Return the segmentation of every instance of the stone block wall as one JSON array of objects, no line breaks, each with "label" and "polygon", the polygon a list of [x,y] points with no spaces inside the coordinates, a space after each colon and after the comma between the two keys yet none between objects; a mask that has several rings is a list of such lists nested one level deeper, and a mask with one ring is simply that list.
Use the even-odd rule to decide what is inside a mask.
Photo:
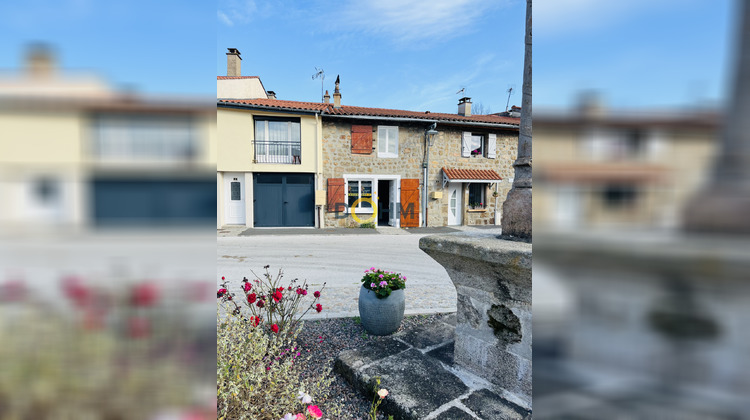
[{"label": "stone block wall", "polygon": [[[398,175],[403,179],[420,179],[420,198],[423,190],[424,133],[430,123],[415,123],[327,118],[323,122],[323,178],[341,178],[344,174],[379,175]],[[500,210],[510,188],[514,170],[512,164],[516,157],[518,136],[518,131],[473,127],[470,131],[483,134],[495,133],[497,137],[496,159],[461,157],[461,135],[467,128],[438,124],[437,128],[439,133],[430,148],[428,181],[429,192],[443,191],[443,199],[428,199],[428,226],[446,226],[448,221],[448,205],[447,188],[443,190],[442,168],[481,169],[495,170],[504,179],[499,183],[489,185],[486,193],[487,207],[482,211],[468,211],[468,188],[464,187],[464,208],[463,225],[495,224],[495,210]],[[399,125],[398,158],[378,157],[377,150],[378,145],[377,130],[378,125],[394,125]],[[351,149],[351,129],[352,125],[373,125],[373,148],[371,154],[352,154]],[[336,219],[336,213],[325,212],[325,226],[341,227],[358,225],[351,216]],[[497,199],[492,194],[496,189],[498,193]]]},{"label": "stone block wall", "polygon": [[453,234],[427,236],[420,239],[420,248],[445,268],[456,288],[457,294],[457,306],[454,357],[455,363],[493,384],[497,391],[525,408],[530,409],[532,400],[532,275],[532,244],[500,240],[490,235],[481,237]]}]

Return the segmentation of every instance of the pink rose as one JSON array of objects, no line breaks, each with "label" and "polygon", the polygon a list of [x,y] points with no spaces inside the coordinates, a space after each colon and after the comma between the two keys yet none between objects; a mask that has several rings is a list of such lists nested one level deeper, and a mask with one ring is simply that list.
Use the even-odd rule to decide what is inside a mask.
[{"label": "pink rose", "polygon": [[310,405],[312,406],[308,406],[307,411],[312,417],[316,419],[320,419],[323,415],[322,411],[319,409],[317,405]]}]

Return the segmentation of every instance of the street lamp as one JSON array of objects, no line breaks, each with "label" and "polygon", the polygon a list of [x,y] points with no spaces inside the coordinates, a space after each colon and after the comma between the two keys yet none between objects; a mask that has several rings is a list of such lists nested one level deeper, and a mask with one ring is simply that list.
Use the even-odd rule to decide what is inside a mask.
[{"label": "street lamp", "polygon": [[422,202],[423,226],[427,228],[427,220],[428,186],[429,184],[428,180],[429,168],[429,147],[433,145],[435,138],[439,132],[436,130],[437,122],[434,122],[425,132],[425,158],[423,164],[423,197]]}]

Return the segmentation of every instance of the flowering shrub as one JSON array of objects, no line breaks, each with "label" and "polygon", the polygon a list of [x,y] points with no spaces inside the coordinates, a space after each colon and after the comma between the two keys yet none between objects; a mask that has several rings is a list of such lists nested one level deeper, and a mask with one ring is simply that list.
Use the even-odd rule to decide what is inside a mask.
[{"label": "flowering shrub", "polygon": [[[220,311],[217,316],[217,372],[218,418],[235,419],[272,420],[306,418],[304,414],[291,414],[305,412],[312,418],[321,418],[322,412],[318,406],[310,405],[301,409],[300,405],[312,404],[314,399],[327,399],[332,378],[329,371],[317,378],[308,374],[304,366],[306,359],[295,342],[302,326],[289,330],[290,334],[272,334],[265,328],[254,327],[241,317],[231,313],[222,318]],[[328,411],[337,412],[337,407],[332,407]]]},{"label": "flowering shrub", "polygon": [[[154,419],[167,409],[173,412],[180,410],[185,417],[191,413],[198,419],[216,418],[216,406],[212,396],[214,377],[198,369],[213,360],[213,349],[201,352],[201,343],[214,340],[215,330],[196,330],[184,324],[185,313],[193,310],[188,302],[182,301],[178,310],[158,296],[158,289],[153,283],[119,284],[115,287],[104,286],[101,277],[92,282],[80,277],[68,277],[62,280],[61,291],[70,303],[69,307],[58,306],[37,295],[20,280],[0,285],[0,377],[0,419]],[[196,392],[207,385],[210,398],[197,398]]]},{"label": "flowering shrub", "polygon": [[[380,405],[385,398],[389,393],[387,389],[379,387],[382,380],[378,377],[375,377],[375,383],[374,387],[375,395],[371,407],[369,414],[370,420],[377,420],[377,410]],[[393,416],[389,416],[389,420],[393,420]]]},{"label": "flowering shrub", "polygon": [[406,277],[398,273],[386,271],[372,267],[369,269],[365,270],[365,274],[361,280],[365,288],[375,292],[377,298],[382,299],[388,297],[393,290],[405,289]]},{"label": "flowering shrub", "polygon": [[241,290],[244,294],[244,299],[237,298],[234,293],[228,291],[226,278],[222,277],[221,287],[217,292],[217,298],[226,305],[227,312],[237,315],[242,315],[242,309],[238,300],[250,311],[249,321],[255,324],[265,323],[272,332],[287,331],[295,329],[303,316],[312,309],[321,312],[323,307],[318,301],[326,284],[325,282],[320,290],[313,293],[313,301],[309,303],[303,303],[303,298],[308,295],[308,286],[305,280],[298,286],[298,279],[294,279],[286,286],[280,284],[283,277],[282,269],[275,277],[269,273],[269,266],[265,265],[265,274],[261,278],[251,271],[255,277],[253,281],[243,278]]}]

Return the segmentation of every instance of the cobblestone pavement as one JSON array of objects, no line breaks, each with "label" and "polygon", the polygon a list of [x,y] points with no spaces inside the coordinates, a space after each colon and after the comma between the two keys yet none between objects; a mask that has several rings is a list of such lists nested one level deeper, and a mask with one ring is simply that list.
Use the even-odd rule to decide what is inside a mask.
[{"label": "cobblestone pavement", "polygon": [[[225,275],[230,282],[230,290],[241,295],[240,282],[243,276],[252,278],[251,270],[260,276],[264,265],[270,265],[273,273],[283,268],[285,280],[296,278],[306,279],[313,290],[317,290],[323,283],[327,283],[320,302],[326,309],[320,314],[309,312],[307,318],[312,319],[358,316],[358,300],[361,278],[365,269],[375,266],[385,270],[399,272],[407,277],[406,314],[425,314],[443,312],[454,312],[456,308],[456,291],[445,270],[418,248],[419,239],[428,233],[407,233],[402,229],[378,229],[378,234],[299,234],[288,234],[285,228],[281,234],[275,234],[271,231],[264,235],[240,236],[247,228],[224,228],[217,239],[217,280]],[[499,229],[481,229],[469,227],[457,227],[458,234],[499,234]]]}]

